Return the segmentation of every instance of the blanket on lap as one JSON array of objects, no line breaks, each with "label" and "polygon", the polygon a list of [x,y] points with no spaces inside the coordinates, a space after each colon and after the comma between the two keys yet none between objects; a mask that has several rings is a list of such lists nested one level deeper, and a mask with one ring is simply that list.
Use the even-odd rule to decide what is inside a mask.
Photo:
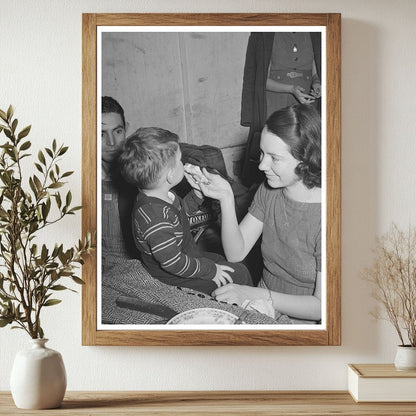
[{"label": "blanket on lap", "polygon": [[[153,314],[118,306],[116,302],[118,298],[123,296],[136,297],[151,303],[165,305],[178,313],[188,310],[198,308],[214,308],[228,311],[238,316],[243,312],[243,308],[217,301],[208,295],[188,288],[181,288],[167,285],[151,277],[138,259],[126,260],[121,263],[116,264],[102,275],[101,287],[102,291],[102,324],[162,324],[166,322],[164,318]],[[250,311],[245,319],[246,324],[292,324],[292,320],[285,315],[277,315],[275,320],[256,311]]]}]

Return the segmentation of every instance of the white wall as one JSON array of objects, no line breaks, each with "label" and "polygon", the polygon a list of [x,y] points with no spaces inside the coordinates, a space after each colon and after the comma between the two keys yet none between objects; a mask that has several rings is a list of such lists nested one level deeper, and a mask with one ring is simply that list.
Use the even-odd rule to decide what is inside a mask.
[{"label": "white wall", "polygon": [[[70,156],[63,163],[77,171],[70,185],[79,202],[81,181],[81,12],[342,12],[342,347],[82,347],[80,339],[81,327],[81,297],[71,293],[65,294],[63,303],[46,311],[44,321],[50,346],[62,353],[67,369],[69,390],[195,390],[228,389],[232,390],[265,389],[346,389],[346,363],[393,362],[397,338],[388,324],[373,321],[369,314],[373,304],[369,296],[370,290],[359,277],[360,270],[369,263],[375,235],[385,231],[393,220],[403,226],[416,221],[415,164],[416,144],[416,81],[414,74],[416,59],[415,37],[416,2],[412,0],[260,0],[210,0],[153,0],[65,0],[0,0],[0,109],[14,103],[22,124],[33,124],[31,136],[34,147],[48,145],[54,137],[70,145]],[[12,361],[16,351],[27,346],[27,335],[7,328],[0,330],[0,390],[7,390]],[[49,235],[51,244],[57,235],[68,245],[80,235],[80,215]]]}]

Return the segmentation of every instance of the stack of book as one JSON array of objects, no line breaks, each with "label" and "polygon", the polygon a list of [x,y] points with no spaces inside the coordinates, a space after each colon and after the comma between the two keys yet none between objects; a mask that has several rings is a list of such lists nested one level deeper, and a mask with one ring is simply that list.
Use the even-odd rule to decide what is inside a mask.
[{"label": "stack of book", "polygon": [[348,389],[353,398],[357,402],[416,402],[416,371],[398,371],[393,364],[348,364]]}]

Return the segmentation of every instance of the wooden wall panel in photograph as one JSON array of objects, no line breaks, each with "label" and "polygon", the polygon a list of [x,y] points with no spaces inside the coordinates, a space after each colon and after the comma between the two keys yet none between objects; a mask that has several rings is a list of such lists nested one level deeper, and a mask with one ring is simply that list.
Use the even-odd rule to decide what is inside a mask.
[{"label": "wooden wall panel in photograph", "polygon": [[125,111],[126,121],[130,123],[129,134],[140,127],[158,126],[176,132],[181,138],[186,137],[184,109],[183,85],[180,61],[180,54],[177,33],[123,33],[111,32],[103,34],[102,47],[102,82],[103,94],[116,98],[122,105]]},{"label": "wooden wall panel in photograph", "polygon": [[184,63],[186,67],[187,76],[184,80],[189,95],[190,109],[190,129],[189,140],[196,144],[209,144],[222,148],[242,144],[247,140],[248,130],[240,125],[241,98],[245,58],[249,33],[205,32],[194,32],[181,34]]},{"label": "wooden wall panel in photograph", "polygon": [[192,33],[180,32],[166,33],[140,32],[132,33],[106,32],[102,38],[102,93],[116,98],[122,105],[125,110],[126,119],[130,125],[128,134],[143,126],[156,126],[168,129],[178,134],[181,141],[199,145],[208,143],[216,147],[224,148],[245,143],[248,131],[240,125],[241,94],[245,55],[249,33]]}]

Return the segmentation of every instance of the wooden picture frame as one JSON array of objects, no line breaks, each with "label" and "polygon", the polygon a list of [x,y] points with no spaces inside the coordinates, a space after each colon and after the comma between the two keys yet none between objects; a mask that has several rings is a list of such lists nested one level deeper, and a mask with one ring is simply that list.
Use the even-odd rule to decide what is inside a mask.
[{"label": "wooden picture frame", "polygon": [[86,283],[82,291],[82,345],[161,345],[165,346],[232,345],[297,345],[341,345],[341,293],[340,289],[341,259],[341,160],[340,156],[341,124],[340,74],[341,62],[341,15],[334,13],[310,14],[103,14],[89,13],[82,16],[82,129],[83,133],[82,158],[83,171],[82,190],[82,201],[83,209],[82,226],[83,232],[97,229],[97,95],[97,28],[104,26],[121,26],[125,27],[142,26],[150,27],[183,26],[198,27],[200,32],[205,27],[245,27],[249,32],[252,27],[322,26],[326,35],[326,88],[323,95],[326,99],[326,139],[326,280],[323,310],[326,314],[325,328],[316,329],[280,329],[274,330],[258,328],[232,330],[212,329],[190,330],[178,329],[148,329],[144,330],[118,329],[98,329],[97,320],[97,254],[91,255],[86,261],[83,267],[83,278]]}]

